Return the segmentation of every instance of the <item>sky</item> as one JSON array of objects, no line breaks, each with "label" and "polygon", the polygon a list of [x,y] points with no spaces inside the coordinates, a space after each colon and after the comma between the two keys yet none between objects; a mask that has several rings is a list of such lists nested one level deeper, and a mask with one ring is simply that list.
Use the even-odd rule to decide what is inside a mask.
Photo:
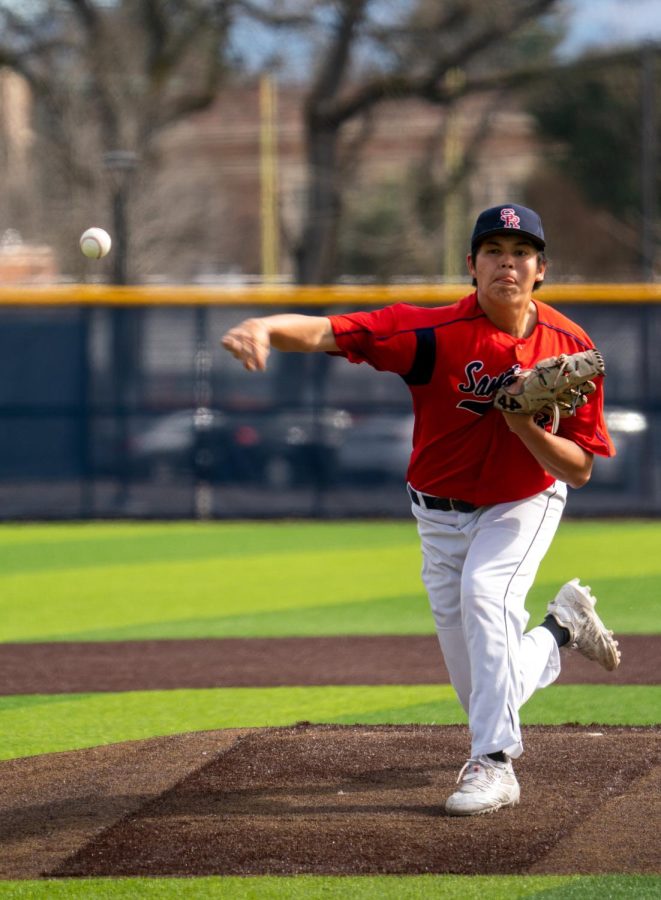
[{"label": "sky", "polygon": [[629,43],[641,41],[647,38],[661,42],[661,2],[657,0],[569,0],[572,11],[569,36],[561,48],[563,52],[570,55],[585,49],[608,45],[614,43]]},{"label": "sky", "polygon": [[[647,38],[661,43],[661,0],[564,0],[568,11],[568,36],[558,50],[562,57],[569,58],[586,50],[640,42]],[[290,33],[283,41],[282,36],[274,37],[255,24],[240,26],[237,32],[237,45],[245,62],[251,68],[258,70],[262,68],[265,56],[277,57],[283,53],[283,44],[286,40],[285,56],[288,71],[309,71],[310,60],[304,52],[305,42],[298,44]],[[383,10],[397,11],[412,0],[383,0]]]},{"label": "sky", "polygon": [[[564,53],[571,55],[584,49],[618,43],[637,42],[647,37],[661,42],[661,0],[564,0],[571,11],[570,22],[570,33],[562,48]],[[14,5],[25,8],[31,2],[36,6],[39,0],[0,0],[0,5],[10,7]],[[387,0],[384,8],[398,9],[409,4],[411,0]],[[95,0],[99,5],[110,4],[114,0]],[[253,27],[249,31],[256,34],[258,30]]]}]

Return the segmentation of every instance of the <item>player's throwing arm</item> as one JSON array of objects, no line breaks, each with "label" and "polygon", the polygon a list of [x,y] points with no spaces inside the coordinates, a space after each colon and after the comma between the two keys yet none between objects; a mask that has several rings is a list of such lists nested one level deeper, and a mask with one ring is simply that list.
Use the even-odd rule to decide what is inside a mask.
[{"label": "player's throwing arm", "polygon": [[250,371],[265,371],[271,346],[281,351],[312,352],[334,351],[338,350],[329,318],[291,314],[283,314],[259,318],[247,319],[228,331],[221,340],[221,344]]}]

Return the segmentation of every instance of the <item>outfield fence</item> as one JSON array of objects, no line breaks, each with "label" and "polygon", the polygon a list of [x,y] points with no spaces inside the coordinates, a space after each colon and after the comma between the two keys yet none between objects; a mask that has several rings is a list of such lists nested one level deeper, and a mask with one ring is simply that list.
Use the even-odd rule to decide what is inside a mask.
[{"label": "outfield fence", "polygon": [[[410,439],[411,421],[408,391],[400,378],[324,355],[273,354],[267,373],[249,373],[218,346],[221,335],[243,317],[293,310],[321,315],[400,302],[436,306],[456,300],[470,290],[470,286],[406,284],[292,288],[285,285],[202,286],[144,286],[68,285],[0,288],[0,519],[316,517],[390,516],[409,515],[403,480]],[[619,455],[613,460],[596,460],[592,483],[570,495],[568,511],[574,515],[658,515],[661,510],[661,285],[562,285],[545,288],[540,296],[586,328],[607,362],[607,415]]]}]

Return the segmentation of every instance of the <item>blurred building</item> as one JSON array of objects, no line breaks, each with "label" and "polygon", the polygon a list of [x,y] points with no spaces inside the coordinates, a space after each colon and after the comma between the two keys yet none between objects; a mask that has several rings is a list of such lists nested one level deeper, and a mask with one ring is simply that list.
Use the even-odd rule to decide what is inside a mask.
[{"label": "blurred building", "polygon": [[[529,203],[542,213],[551,254],[550,277],[561,280],[634,281],[640,279],[639,236],[636,226],[617,221],[605,210],[592,209],[580,190],[552,164],[561,149],[540,141],[533,120],[512,97],[468,97],[451,111],[413,99],[385,101],[343,129],[342,141],[344,217],[340,234],[341,274],[385,280],[399,277],[465,279],[464,258],[472,222],[479,209],[506,200]],[[303,121],[304,87],[277,83],[271,123],[260,106],[260,84],[258,79],[225,85],[212,106],[165,129],[148,159],[139,164],[131,180],[130,279],[138,281],[191,282],[248,279],[262,274],[265,208],[263,186],[266,168],[276,185],[277,208],[271,233],[277,231],[278,276],[291,278],[308,177]],[[88,225],[111,222],[111,196],[104,181],[102,158],[89,164],[90,185],[57,181],[62,169],[50,170],[47,149],[35,150],[29,89],[22,78],[0,69],[0,234],[20,232],[25,239],[20,254],[15,240],[0,253],[0,277],[6,281],[56,278],[105,280],[112,260],[89,266],[78,253],[77,234]],[[262,148],[265,125],[272,126],[275,154],[267,160]]]},{"label": "blurred building", "polygon": [[[471,98],[450,118],[439,108],[417,101],[392,100],[376,107],[368,120],[348,124],[343,143],[346,164],[344,174],[348,202],[365,203],[372,190],[402,182],[417,162],[428,165],[431,175],[441,180],[447,167],[448,147],[451,142],[457,163],[473,141],[476,128],[483,128],[484,135],[473,150],[474,160],[469,177],[458,193],[458,202],[447,209],[454,217],[449,229],[464,237],[475,212],[508,196],[519,197],[540,159],[540,147],[530,118],[513,104],[501,104],[485,128],[486,104],[482,98]],[[211,223],[215,260],[218,273],[260,273],[260,130],[264,122],[260,110],[258,81],[226,87],[211,108],[173,126],[159,143],[163,166],[170,172],[166,183],[179,183],[183,172],[192,192],[198,178],[207,184],[198,214]],[[291,245],[299,225],[307,175],[302,117],[303,89],[294,85],[280,85],[277,90],[276,130],[278,195],[281,238],[281,274],[291,275]]]},{"label": "blurred building", "polygon": [[0,283],[49,282],[58,280],[58,267],[52,247],[45,244],[24,241],[19,230],[26,220],[25,209],[31,202],[30,182],[31,150],[33,142],[33,133],[31,124],[32,108],[30,89],[25,79],[4,67],[0,72],[0,182],[3,186],[0,195]]},{"label": "blurred building", "polygon": [[19,232],[8,229],[0,235],[0,283],[9,284],[25,282],[30,283],[40,282],[45,283],[52,283],[58,280],[59,272],[53,248],[47,245],[28,244],[24,243]]},{"label": "blurred building", "polygon": [[29,86],[23,78],[7,68],[1,68],[0,73],[0,159],[4,175],[7,181],[16,185],[19,189],[25,185],[29,176],[29,152],[32,141],[31,116],[32,106]]}]

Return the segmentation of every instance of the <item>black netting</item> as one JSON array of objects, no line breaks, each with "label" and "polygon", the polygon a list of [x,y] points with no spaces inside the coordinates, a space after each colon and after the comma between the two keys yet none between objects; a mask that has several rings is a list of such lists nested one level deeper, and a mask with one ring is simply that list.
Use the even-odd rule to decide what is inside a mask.
[{"label": "black netting", "polygon": [[[221,334],[243,317],[280,311],[273,308],[183,306],[179,307],[1,308],[0,315],[0,514],[2,518],[173,517],[372,516],[409,514],[403,482],[412,424],[407,391],[401,379],[324,355],[273,354],[267,374],[248,373],[218,345]],[[658,514],[661,510],[661,358],[655,349],[661,338],[661,309],[654,305],[584,304],[561,309],[586,328],[607,359],[607,411],[618,454],[616,460],[597,460],[589,487],[571,494],[569,512],[576,514]]]}]

